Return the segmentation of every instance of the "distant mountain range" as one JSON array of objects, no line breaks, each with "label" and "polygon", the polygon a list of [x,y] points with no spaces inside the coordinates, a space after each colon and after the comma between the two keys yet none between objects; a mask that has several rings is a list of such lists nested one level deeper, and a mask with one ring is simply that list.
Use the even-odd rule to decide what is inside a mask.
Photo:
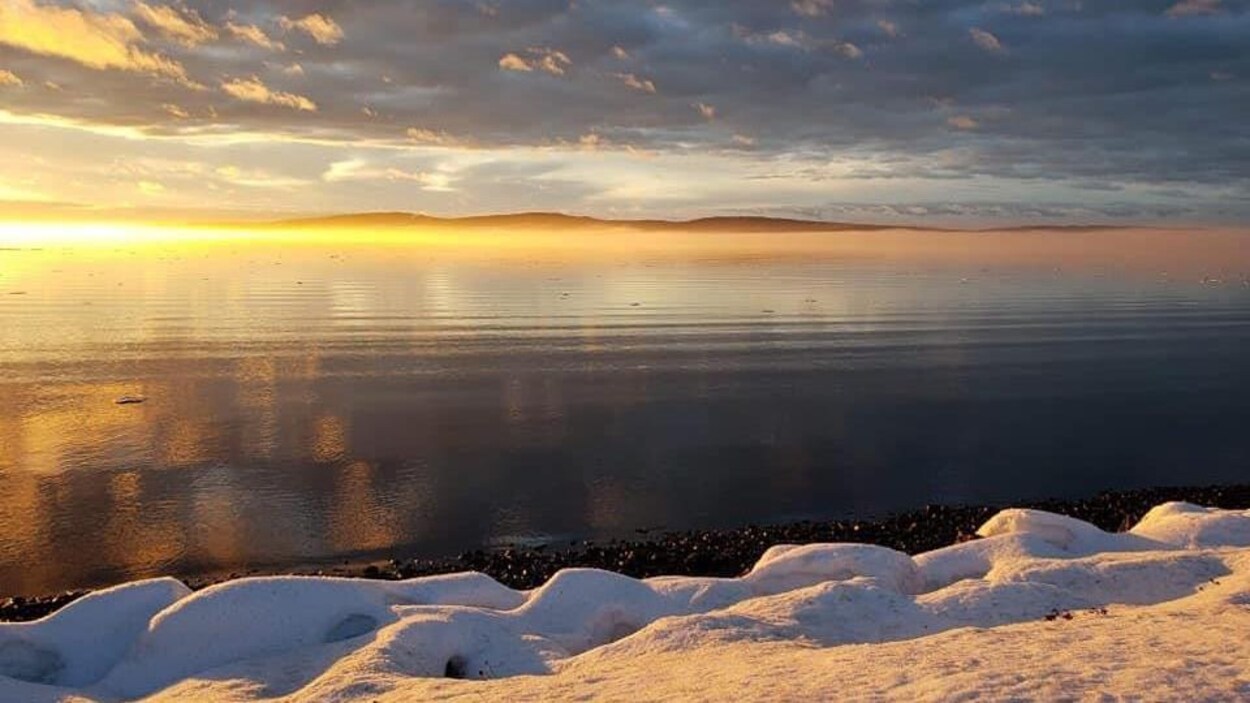
[{"label": "distant mountain range", "polygon": [[[757,216],[716,216],[685,220],[641,219],[608,219],[548,212],[535,212],[458,217],[440,217],[410,212],[372,212],[288,219],[259,223],[248,223],[248,227],[322,229],[423,227],[428,228],[527,229],[565,230],[622,228],[660,231],[739,232],[791,232],[878,231],[896,229],[931,231],[969,231],[956,228],[852,223]],[[985,228],[986,231],[1043,230],[1073,231],[1122,229],[1118,225],[1038,225]]]},{"label": "distant mountain range", "polygon": [[439,228],[540,229],[598,229],[615,227],[654,230],[764,232],[783,231],[886,230],[897,226],[875,225],[752,216],[720,216],[681,221],[654,219],[637,219],[613,220],[556,213],[538,212],[446,218],[408,212],[377,212],[279,220],[262,225],[267,227],[292,228],[416,227]]}]

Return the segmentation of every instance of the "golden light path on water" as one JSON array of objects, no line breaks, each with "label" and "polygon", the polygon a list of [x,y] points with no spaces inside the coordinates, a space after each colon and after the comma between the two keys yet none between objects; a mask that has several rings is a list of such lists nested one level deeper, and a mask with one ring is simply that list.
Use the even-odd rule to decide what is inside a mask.
[{"label": "golden light path on water", "polygon": [[0,248],[43,249],[73,247],[81,254],[104,255],[110,250],[167,256],[175,250],[204,252],[215,248],[274,247],[374,249],[382,257],[393,257],[399,249],[416,256],[431,253],[462,260],[559,261],[639,259],[758,260],[811,257],[838,259],[900,260],[953,265],[991,264],[1048,267],[1103,267],[1149,274],[1167,273],[1240,275],[1250,268],[1250,230],[1223,228],[1071,228],[962,231],[915,229],[854,230],[841,226],[835,231],[687,231],[678,226],[655,229],[610,224],[568,227],[458,228],[452,225],[400,227],[304,227],[269,224],[193,225],[132,223],[34,222],[0,222]]}]

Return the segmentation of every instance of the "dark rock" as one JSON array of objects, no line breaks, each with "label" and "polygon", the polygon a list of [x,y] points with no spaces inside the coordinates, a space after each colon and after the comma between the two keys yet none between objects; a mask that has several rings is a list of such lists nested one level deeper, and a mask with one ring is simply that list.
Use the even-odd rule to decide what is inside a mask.
[{"label": "dark rock", "polygon": [[[663,575],[735,577],[747,573],[767,549],[773,545],[848,542],[875,544],[915,554],[974,539],[976,529],[1001,508],[997,506],[930,505],[918,510],[873,521],[857,520],[806,521],[780,525],[750,526],[735,529],[677,532],[654,532],[638,540],[574,541],[565,546],[545,545],[536,547],[510,546],[493,550],[476,549],[455,557],[394,559],[385,571],[375,565],[339,571],[332,575],[403,579],[473,570],[482,572],[510,587],[527,590],[541,585],[561,569],[575,567],[601,568],[640,578]],[[1179,500],[1226,509],[1250,509],[1250,485],[1158,488],[1100,494],[1081,500],[1016,501],[1012,506],[1039,509],[1075,517],[1109,531],[1121,531],[1135,524],[1150,508],[1165,502]],[[36,620],[86,594],[80,591],[41,598],[12,598],[0,602],[0,621]],[[192,587],[212,585],[210,579]]]}]

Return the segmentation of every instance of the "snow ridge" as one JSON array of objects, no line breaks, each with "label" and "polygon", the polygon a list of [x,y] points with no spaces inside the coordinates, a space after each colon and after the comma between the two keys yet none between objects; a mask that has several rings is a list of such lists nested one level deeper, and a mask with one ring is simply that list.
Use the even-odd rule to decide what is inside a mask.
[{"label": "snow ridge", "polygon": [[[773,547],[741,578],[664,577],[641,580],[592,569],[566,569],[532,592],[514,591],[481,574],[469,573],[392,582],[302,577],[253,578],[229,582],[194,593],[172,578],[136,582],[92,594],[35,623],[0,624],[0,700],[126,700],[142,698],[252,700],[288,695],[312,700],[483,693],[451,679],[474,679],[521,686],[491,690],[535,697],[572,695],[571,683],[649,661],[678,661],[695,653],[735,658],[748,650],[765,662],[773,647],[831,652],[839,646],[916,642],[968,636],[964,628],[1003,628],[1003,632],[1113,607],[1191,607],[1250,614],[1250,511],[1223,511],[1170,502],[1153,509],[1128,533],[1110,534],[1080,520],[1034,510],[1004,510],[985,523],[975,540],[916,556],[866,544],[828,544]],[[633,691],[636,697],[715,697],[713,690],[680,692],[671,687]],[[729,668],[712,670],[712,678],[737,675]],[[1250,682],[1250,669],[1234,673]]]}]

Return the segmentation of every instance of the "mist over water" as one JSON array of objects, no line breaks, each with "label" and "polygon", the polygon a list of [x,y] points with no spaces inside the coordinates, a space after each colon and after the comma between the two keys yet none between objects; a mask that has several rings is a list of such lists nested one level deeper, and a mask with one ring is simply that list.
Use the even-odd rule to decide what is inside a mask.
[{"label": "mist over water", "polygon": [[[677,241],[612,234],[562,250],[572,235],[499,233],[491,244],[391,240],[373,245],[342,244],[342,240],[88,243],[0,248],[0,594],[36,593],[155,575],[270,568],[385,556],[436,556],[491,544],[626,536],[641,528],[675,529],[881,513],[937,502],[993,502],[1087,494],[1101,489],[1250,480],[1250,305],[1246,237],[1232,233],[1025,233],[708,236]],[[126,395],[147,398],[142,404],[116,405]]]}]

